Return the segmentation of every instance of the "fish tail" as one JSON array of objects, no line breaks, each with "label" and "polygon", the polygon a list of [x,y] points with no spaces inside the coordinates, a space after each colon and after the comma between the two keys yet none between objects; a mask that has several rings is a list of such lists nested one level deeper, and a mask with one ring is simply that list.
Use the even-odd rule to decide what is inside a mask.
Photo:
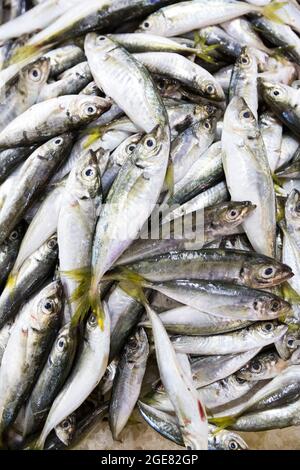
[{"label": "fish tail", "polygon": [[100,297],[100,295],[96,295],[95,297],[94,295],[90,297],[90,302],[92,311],[96,318],[97,318],[98,324],[101,330],[104,331],[104,326],[105,314]]},{"label": "fish tail", "polygon": [[217,44],[207,45],[205,41],[205,38],[201,37],[198,32],[194,32],[194,39],[195,47],[194,52],[197,57],[202,60],[206,62],[214,64],[215,62],[214,58],[209,53],[215,50],[220,46]]},{"label": "fish tail", "polygon": [[88,136],[83,146],[84,150],[88,149],[88,148],[102,136],[103,132],[100,126],[96,127],[88,128],[86,132],[84,131],[82,135],[86,135]]},{"label": "fish tail", "polygon": [[261,8],[261,14],[268,19],[277,23],[282,24],[285,22],[275,13],[279,10],[289,2],[278,2],[275,0]]},{"label": "fish tail", "polygon": [[298,294],[291,286],[288,282],[285,282],[282,286],[282,292],[283,298],[287,301],[291,303],[299,303],[300,301],[300,297]]}]

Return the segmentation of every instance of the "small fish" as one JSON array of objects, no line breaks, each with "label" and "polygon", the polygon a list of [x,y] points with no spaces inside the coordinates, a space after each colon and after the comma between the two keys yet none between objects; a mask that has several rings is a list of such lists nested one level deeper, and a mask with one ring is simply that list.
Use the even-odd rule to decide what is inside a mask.
[{"label": "small fish", "polygon": [[121,432],[124,428],[136,404],[141,390],[142,382],[145,372],[149,352],[149,348],[147,336],[143,328],[138,328],[135,334],[130,337],[121,356],[114,381],[109,411],[109,419],[110,427],[114,439],[117,440]]}]

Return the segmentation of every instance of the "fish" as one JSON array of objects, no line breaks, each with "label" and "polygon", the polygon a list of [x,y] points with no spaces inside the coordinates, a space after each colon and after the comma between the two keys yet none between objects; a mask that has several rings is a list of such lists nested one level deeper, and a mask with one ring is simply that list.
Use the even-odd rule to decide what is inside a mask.
[{"label": "fish", "polygon": [[159,255],[151,258],[147,258],[131,264],[123,265],[123,269],[126,269],[138,274],[148,281],[161,282],[177,279],[197,279],[217,281],[217,280],[229,282],[232,284],[242,285],[257,289],[261,289],[277,285],[291,278],[292,272],[290,267],[270,258],[240,250],[204,249],[196,250],[178,251],[174,250],[170,253]]},{"label": "fish", "polygon": [[17,273],[15,277],[9,277],[3,290],[0,297],[0,329],[7,321],[15,316],[25,299],[29,298],[31,294],[35,292],[48,278],[57,260],[58,248],[56,234],[47,240],[43,245],[30,256],[26,260],[22,265]]},{"label": "fish", "polygon": [[149,305],[145,305],[146,310],[152,324],[152,328],[156,349],[156,356],[163,384],[175,410],[178,419],[183,440],[186,447],[193,450],[198,449],[206,450],[208,446],[208,428],[205,409],[191,382],[186,376],[176,358],[176,355],[168,336],[158,316],[155,312]]},{"label": "fish", "polygon": [[84,335],[85,340],[82,344],[72,371],[64,385],[52,404],[43,429],[35,444],[35,448],[40,449],[44,447],[45,441],[50,431],[54,428],[81,405],[100,381],[104,374],[108,361],[110,326],[109,319],[106,315],[103,320],[103,329],[99,327],[97,318],[94,314],[90,314],[87,320]]},{"label": "fish", "polygon": [[272,351],[273,352],[263,352],[261,353],[251,360],[237,372],[237,376],[243,379],[248,381],[259,380],[263,380],[273,378],[280,374],[284,370],[289,366],[289,362],[282,359],[280,357],[276,352]]},{"label": "fish", "polygon": [[136,332],[130,336],[119,361],[113,385],[112,394],[109,410],[109,419],[110,427],[114,439],[117,440],[120,434],[126,425],[138,399],[141,390],[142,382],[145,372],[149,352],[149,348],[147,336],[143,328],[138,328]]},{"label": "fish", "polygon": [[221,0],[197,0],[195,1],[188,1],[182,2],[178,5],[172,5],[164,7],[152,14],[141,23],[139,29],[144,32],[155,34],[159,34],[166,37],[175,36],[179,36],[190,31],[205,27],[215,25],[251,13],[260,13],[268,17],[277,18],[276,11],[281,8],[282,4],[280,3],[272,5],[261,6],[251,5],[245,2]]},{"label": "fish", "polygon": [[77,161],[70,174],[67,181],[59,213],[57,225],[57,234],[59,253],[60,274],[66,299],[69,305],[72,321],[76,322],[87,313],[89,306],[89,301],[88,297],[89,289],[89,282],[91,275],[91,262],[93,238],[96,224],[101,208],[102,201],[101,190],[101,181],[97,161],[94,154],[90,153],[82,157]]},{"label": "fish", "polygon": [[42,191],[43,186],[50,178],[64,157],[66,153],[70,148],[72,143],[72,134],[64,134],[52,139],[36,149],[24,163],[17,178],[17,187],[7,197],[1,210],[0,223],[1,227],[0,232],[0,243],[4,242],[8,235],[21,220],[36,195]]},{"label": "fish", "polygon": [[[90,33],[86,36],[85,43],[85,51],[92,74],[96,84],[122,108],[126,114],[139,129],[147,133],[151,132],[156,127],[165,125],[167,121],[166,111],[161,99],[156,90],[150,75],[145,68],[137,61],[129,53],[110,38],[106,36],[100,36],[95,33]],[[112,77],[117,73],[121,82],[128,83],[127,90],[129,94],[133,92],[133,96],[129,99],[125,97],[122,87],[112,87],[113,83]],[[138,117],[136,112],[137,108],[140,112]],[[144,85],[147,89],[147,93],[144,92]],[[144,112],[140,111],[144,108]]]},{"label": "fish", "polygon": [[19,410],[29,394],[32,386],[54,339],[55,334],[59,327],[59,323],[62,306],[62,291],[60,282],[54,281],[45,287],[33,297],[29,303],[25,305],[17,320],[11,333],[2,360],[0,374],[0,425],[1,437],[5,430],[15,419]]},{"label": "fish", "polygon": [[21,222],[10,234],[8,238],[0,247],[0,284],[3,285],[6,281],[13,267],[18,254],[19,249],[22,241],[22,238],[25,232],[26,226],[25,222]]},{"label": "fish", "polygon": [[[106,199],[106,203],[101,212],[96,228],[92,258],[92,264],[91,299],[96,299],[100,280],[112,265],[121,255],[135,238],[147,219],[156,203],[163,185],[166,172],[170,147],[169,126],[157,126],[153,132],[144,136],[129,159],[123,166],[114,182]],[[140,209],[141,199],[145,202],[142,212]],[[122,217],[117,216],[122,211]],[[134,219],[131,218],[134,213]],[[128,224],[130,220],[130,228]]]},{"label": "fish", "polygon": [[300,98],[300,91],[290,86],[265,80],[265,79],[260,76],[258,80],[262,95],[264,99],[279,118],[298,138],[300,134],[300,120],[298,103]]},{"label": "fish", "polygon": [[274,173],[277,167],[280,158],[282,141],[282,137],[283,131],[281,123],[272,112],[266,112],[261,115],[259,121],[259,126],[260,130],[265,146],[268,160],[271,172]]},{"label": "fish", "polygon": [[19,73],[0,88],[1,98],[0,113],[1,111],[0,126],[1,131],[13,120],[28,109],[37,102],[40,94],[49,76],[50,68],[49,59],[42,57],[36,61],[22,68]]},{"label": "fish", "polygon": [[93,120],[105,111],[110,105],[110,101],[99,97],[90,97],[83,95],[67,95],[47,100],[45,105],[44,102],[33,105],[26,111],[19,115],[4,128],[0,134],[0,148],[6,148],[17,147],[21,145],[27,146],[37,143],[44,142],[49,139],[81,126]]},{"label": "fish", "polygon": [[262,137],[259,131],[257,121],[243,98],[234,97],[227,107],[224,118],[224,127],[222,137],[222,143],[224,154],[223,163],[227,186],[233,200],[250,200],[257,208],[248,216],[243,225],[250,242],[256,251],[267,256],[275,257],[276,220],[275,205],[275,195],[272,178]]}]

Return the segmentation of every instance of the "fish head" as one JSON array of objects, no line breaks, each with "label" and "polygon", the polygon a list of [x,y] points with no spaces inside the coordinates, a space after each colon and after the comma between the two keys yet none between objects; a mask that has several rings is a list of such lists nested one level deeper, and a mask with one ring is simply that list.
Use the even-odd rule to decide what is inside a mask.
[{"label": "fish head", "polygon": [[79,94],[77,98],[74,102],[74,109],[69,110],[72,116],[73,120],[77,119],[81,122],[89,122],[95,119],[101,115],[104,111],[108,110],[111,105],[111,100],[103,98],[96,96],[91,96],[85,95],[79,96]]},{"label": "fish head", "polygon": [[76,431],[76,415],[77,414],[73,413],[72,414],[68,416],[58,425],[54,429],[57,436],[67,447],[71,442],[73,438]]},{"label": "fish head", "polygon": [[286,333],[288,328],[287,325],[279,324],[278,322],[274,321],[264,321],[254,326],[254,335],[261,339],[268,340],[272,341],[270,340],[276,341]]},{"label": "fish head", "polygon": [[25,80],[27,86],[30,88],[42,87],[47,81],[49,76],[50,70],[50,59],[45,57],[41,57],[41,58],[32,63],[25,67],[21,73]]},{"label": "fish head", "polygon": [[264,79],[263,77],[258,77],[258,84],[264,98],[267,103],[276,108],[281,109],[284,107],[286,107],[289,101],[289,92],[288,94],[289,87],[281,83],[269,81]]},{"label": "fish head", "polygon": [[275,352],[268,352],[257,356],[252,359],[244,366],[238,371],[237,375],[241,378],[247,380],[260,380],[260,377],[263,377],[268,370],[274,368],[280,359],[279,355]]},{"label": "fish head", "polygon": [[95,198],[100,193],[101,183],[100,172],[98,162],[95,153],[90,150],[80,161],[74,170],[75,172],[75,180],[78,184],[81,198]]},{"label": "fish head", "polygon": [[152,161],[156,161],[166,144],[169,145],[168,131],[165,125],[157,125],[152,131],[144,136],[139,143],[136,148],[134,152],[133,157],[138,166],[141,162]]},{"label": "fish head", "polygon": [[256,297],[252,304],[252,309],[254,313],[258,316],[256,317],[261,319],[266,318],[273,319],[281,317],[284,317],[289,314],[291,310],[291,306],[288,302],[283,299],[268,292],[261,292],[261,294]]},{"label": "fish head", "polygon": [[287,223],[291,223],[296,227],[300,227],[300,193],[297,189],[293,189],[290,193],[286,202],[285,209],[285,215],[287,222]]},{"label": "fish head", "polygon": [[164,35],[164,33],[168,31],[169,22],[165,15],[164,14],[163,9],[157,11],[150,15],[140,24],[138,29],[137,32],[141,32],[155,34],[162,36]]},{"label": "fish head", "polygon": [[220,430],[214,434],[214,447],[218,450],[228,450],[232,451],[243,450],[247,450],[248,448],[247,444],[246,443],[238,434],[231,431],[224,430]]},{"label": "fish head", "polygon": [[289,266],[278,261],[274,259],[263,256],[255,256],[255,258],[250,257],[246,259],[244,263],[240,273],[241,277],[249,287],[260,289],[277,285],[287,280],[293,276],[292,270]]},{"label": "fish head", "polygon": [[210,117],[205,119],[200,121],[200,122],[195,124],[195,128],[197,133],[197,137],[198,135],[200,139],[203,135],[211,136],[215,134],[216,130],[217,122],[217,118],[213,116]]},{"label": "fish head", "polygon": [[209,211],[204,210],[204,216],[206,220],[210,221],[213,228],[223,228],[230,231],[234,228],[240,225],[251,212],[255,209],[255,205],[248,201],[243,201],[241,202],[228,202],[217,204]]},{"label": "fish head", "polygon": [[[234,132],[242,137],[246,135],[253,138],[257,136],[258,131],[258,127],[256,119],[246,102],[243,98],[235,96],[230,102],[226,110],[224,117],[224,128],[229,132]],[[243,140],[240,145],[244,145]]]},{"label": "fish head", "polygon": [[62,310],[63,304],[63,292],[61,282],[57,280],[53,282],[47,286],[41,291],[37,304],[32,313],[31,318],[33,326],[36,330],[43,331],[51,327],[55,323],[56,323]]}]

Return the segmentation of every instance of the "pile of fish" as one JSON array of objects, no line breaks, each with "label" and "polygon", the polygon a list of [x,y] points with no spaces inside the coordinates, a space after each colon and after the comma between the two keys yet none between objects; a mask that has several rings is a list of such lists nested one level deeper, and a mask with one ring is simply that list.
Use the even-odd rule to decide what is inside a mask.
[{"label": "pile of fish", "polygon": [[300,6],[296,1],[174,0],[41,0],[0,0],[0,447],[7,449],[61,449],[74,447],[103,420],[108,419],[113,439],[122,439],[124,427],[145,421],[164,437],[188,449],[247,449],[247,444],[235,431],[261,431],[300,425]]}]

